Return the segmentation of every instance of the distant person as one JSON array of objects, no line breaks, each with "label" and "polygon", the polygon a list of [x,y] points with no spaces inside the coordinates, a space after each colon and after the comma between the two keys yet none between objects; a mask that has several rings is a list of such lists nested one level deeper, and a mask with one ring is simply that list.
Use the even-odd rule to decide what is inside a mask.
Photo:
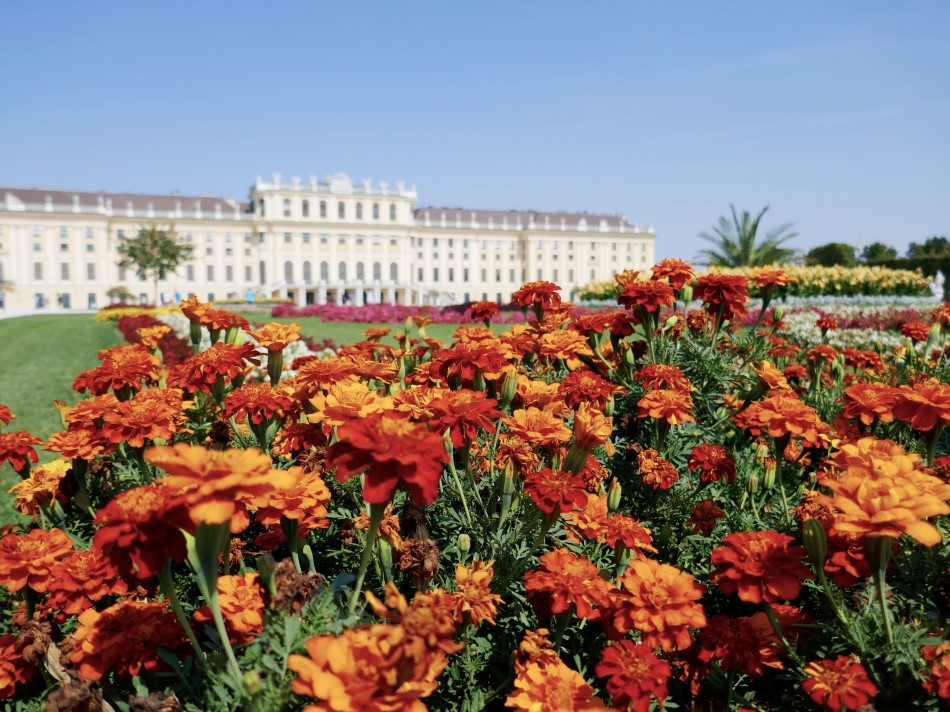
[{"label": "distant person", "polygon": [[246,304],[250,305],[254,303],[254,295],[253,291],[249,287],[245,294]]},{"label": "distant person", "polygon": [[176,291],[174,294],[174,303],[179,305],[182,300],[180,292]]},{"label": "distant person", "polygon": [[344,292],[342,299],[342,304],[346,305],[350,304],[352,300],[347,292]]}]

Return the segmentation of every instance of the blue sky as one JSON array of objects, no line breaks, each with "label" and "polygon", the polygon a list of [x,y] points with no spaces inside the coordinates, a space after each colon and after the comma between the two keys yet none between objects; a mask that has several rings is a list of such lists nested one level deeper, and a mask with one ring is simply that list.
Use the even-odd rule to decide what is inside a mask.
[{"label": "blue sky", "polygon": [[657,256],[693,257],[705,244],[696,237],[734,205],[754,212],[770,204],[763,227],[794,221],[799,250],[832,241],[889,243],[901,249],[932,234],[950,234],[950,3],[940,2],[510,2],[68,3],[5,3],[0,10],[0,185],[142,192],[212,193],[243,198],[256,175],[317,176],[343,171],[354,178],[417,183],[421,205],[618,212],[657,229]]}]

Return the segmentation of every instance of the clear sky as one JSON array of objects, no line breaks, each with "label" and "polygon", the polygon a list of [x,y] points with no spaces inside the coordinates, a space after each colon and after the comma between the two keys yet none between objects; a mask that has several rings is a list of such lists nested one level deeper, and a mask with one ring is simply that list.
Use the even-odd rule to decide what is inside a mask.
[{"label": "clear sky", "polygon": [[900,249],[934,234],[950,234],[950,1],[731,2],[513,2],[431,2],[7,2],[0,7],[0,185],[137,192],[206,192],[245,199],[255,176],[348,173],[350,177],[416,183],[421,205],[618,212],[657,229],[657,255],[691,258],[705,245],[696,234],[713,226],[731,205],[754,212],[770,204],[763,228],[794,221],[799,250],[827,242],[886,242]]}]

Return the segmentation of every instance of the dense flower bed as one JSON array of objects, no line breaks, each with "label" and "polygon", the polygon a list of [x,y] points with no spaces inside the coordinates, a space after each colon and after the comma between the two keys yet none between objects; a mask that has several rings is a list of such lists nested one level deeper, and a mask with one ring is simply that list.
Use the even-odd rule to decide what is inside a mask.
[{"label": "dense flower bed", "polygon": [[[407,319],[422,318],[432,323],[461,324],[480,323],[481,317],[473,315],[470,307],[451,306],[447,307],[376,304],[369,304],[362,306],[327,304],[300,307],[286,304],[272,308],[271,315],[275,317],[317,317],[327,322],[371,323],[404,324]],[[523,310],[499,308],[495,305],[492,320],[494,324],[524,324],[528,318]],[[570,313],[574,316],[603,312],[609,310],[604,308],[590,308],[571,306]],[[488,305],[494,302],[477,302],[476,305]]]},{"label": "dense flower bed", "polygon": [[[827,295],[836,296],[925,296],[929,294],[933,276],[925,276],[920,271],[899,270],[873,266],[863,266],[851,268],[808,266],[783,268],[787,283],[776,287],[777,295],[810,297]],[[581,290],[580,297],[584,300],[612,300],[616,292],[616,283],[609,281],[591,283]],[[735,275],[749,279],[754,272],[754,268],[714,268],[705,274]],[[751,279],[749,290],[752,297],[760,297],[760,290]]]},{"label": "dense flower bed", "polygon": [[[621,274],[617,310],[573,317],[550,282],[528,283],[514,297],[533,317],[498,336],[481,326],[461,326],[449,345],[426,335],[427,317],[415,316],[411,332],[377,328],[335,354],[286,356],[300,327],[275,323],[254,329],[239,317],[191,299],[181,304],[194,353],[179,364],[164,364],[155,349],[161,326],[139,327],[135,343],[103,351],[99,364],[76,376],[75,388],[89,397],[62,411],[64,428],[46,441],[8,427],[13,414],[0,405],[0,457],[23,478],[10,492],[31,526],[5,528],[0,539],[0,697],[18,709],[249,710],[648,710],[654,705],[699,709],[937,709],[950,698],[950,549],[946,541],[950,508],[950,370],[945,347],[950,304],[901,325],[902,340],[889,350],[836,349],[827,342],[836,325],[823,315],[815,339],[795,341],[767,302],[787,276],[777,269],[752,273],[765,302],[750,316],[746,277],[695,274],[687,263],[666,259],[645,279]],[[491,324],[498,306],[473,304],[473,319]],[[36,467],[38,445],[60,458]],[[703,306],[688,311],[681,305],[691,291]]]}]

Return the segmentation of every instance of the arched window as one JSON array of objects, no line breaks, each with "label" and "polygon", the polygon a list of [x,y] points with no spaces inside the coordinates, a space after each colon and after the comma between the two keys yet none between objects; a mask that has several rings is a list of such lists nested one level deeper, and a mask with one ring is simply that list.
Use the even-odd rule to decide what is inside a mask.
[{"label": "arched window", "polygon": [[377,281],[381,281],[381,275],[382,271],[381,264],[382,263],[376,262],[373,265],[373,278],[374,282]]},{"label": "arched window", "polygon": [[262,197],[259,201],[259,212],[262,217],[265,216],[265,202],[263,198]]},{"label": "arched window", "polygon": [[293,281],[293,261],[286,261],[284,267],[284,277],[285,281],[289,283]]},{"label": "arched window", "polygon": [[341,281],[346,281],[347,277],[347,268],[346,263],[341,261],[338,267],[338,276]]},{"label": "arched window", "polygon": [[312,279],[312,275],[311,264],[308,260],[303,263],[303,278],[305,283],[311,283]]},{"label": "arched window", "polygon": [[356,203],[356,219],[361,220],[363,217],[363,206],[361,202]]},{"label": "arched window", "polygon": [[395,221],[396,219],[396,206],[395,204],[391,204],[389,210],[389,217],[391,221]]},{"label": "arched window", "polygon": [[319,208],[319,213],[321,218],[327,218],[327,205],[326,201],[320,201]]},{"label": "arched window", "polygon": [[291,203],[290,199],[284,199],[283,204],[283,217],[291,217]]},{"label": "arched window", "polygon": [[327,261],[322,261],[320,267],[320,279],[323,281],[329,281],[329,265]]},{"label": "arched window", "polygon": [[394,262],[390,266],[390,279],[393,283],[398,281],[398,264]]},{"label": "arched window", "polygon": [[309,209],[309,200],[302,200],[302,217],[309,217],[310,212]]},{"label": "arched window", "polygon": [[378,203],[373,203],[372,208],[372,217],[375,221],[380,219],[380,208]]},{"label": "arched window", "polygon": [[358,262],[356,266],[356,279],[362,282],[365,278],[365,271],[363,262]]},{"label": "arched window", "polygon": [[342,200],[338,204],[338,219],[345,219],[345,204]]}]

